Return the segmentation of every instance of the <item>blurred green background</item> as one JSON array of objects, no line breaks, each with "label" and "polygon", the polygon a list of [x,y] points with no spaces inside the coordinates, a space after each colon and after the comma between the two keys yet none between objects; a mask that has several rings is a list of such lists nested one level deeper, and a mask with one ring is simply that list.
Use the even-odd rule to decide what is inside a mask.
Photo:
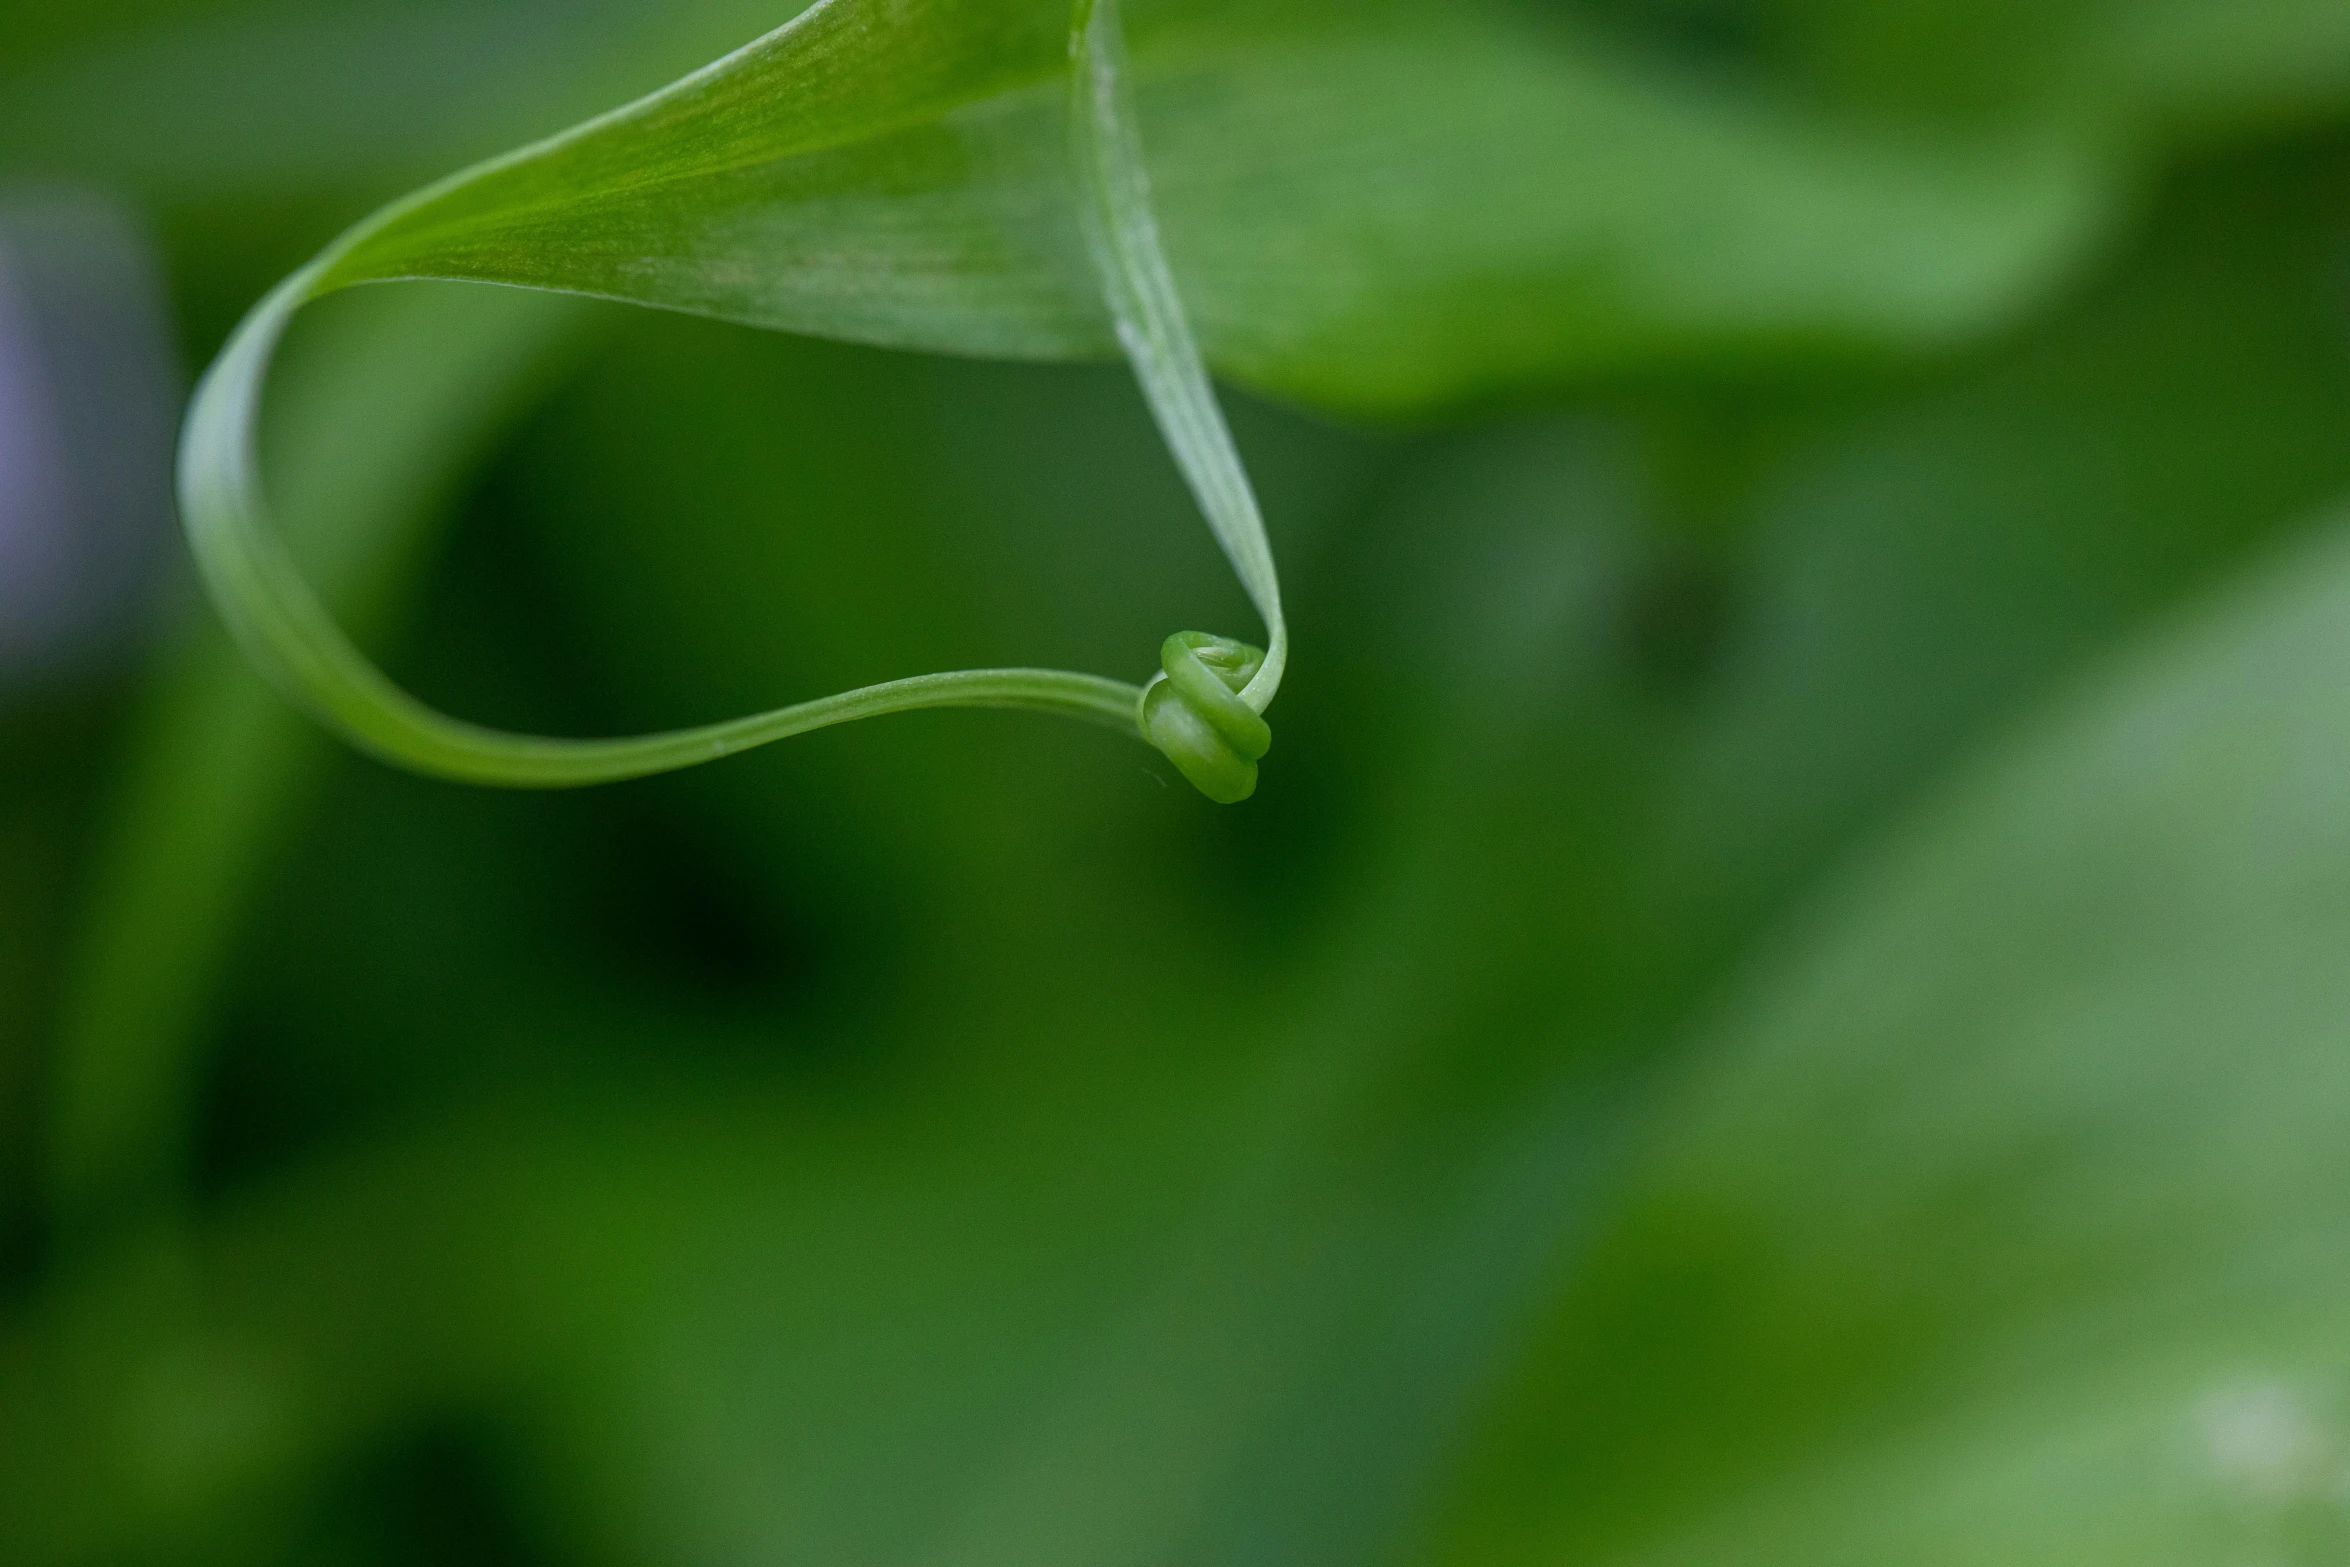
[{"label": "blurred green background", "polygon": [[[170,453],[184,391],[248,305],[347,224],[420,182],[649,90],[788,19],[790,0],[14,0],[0,15],[0,1561],[26,1563],[1305,1567],[1309,1564],[2350,1564],[2350,9],[2337,0],[1265,0],[1135,0],[1138,61],[1164,72],[1166,176],[1167,219],[1281,556],[1298,647],[1258,798],[1220,811],[1130,740],[1024,715],[931,713],[825,732],[694,773],[570,795],[505,795],[415,780],[347,755],[258,685],[210,618],[170,531]],[[718,717],[927,669],[1028,662],[1138,677],[1170,628],[1255,629],[1122,369],[929,357],[517,292],[425,283],[353,292],[305,316],[271,397],[270,479],[312,573],[404,683],[457,714],[550,733],[617,733]],[[1345,188],[1326,250],[1252,252],[1273,198]],[[1237,14],[1237,43],[1152,49]]]}]

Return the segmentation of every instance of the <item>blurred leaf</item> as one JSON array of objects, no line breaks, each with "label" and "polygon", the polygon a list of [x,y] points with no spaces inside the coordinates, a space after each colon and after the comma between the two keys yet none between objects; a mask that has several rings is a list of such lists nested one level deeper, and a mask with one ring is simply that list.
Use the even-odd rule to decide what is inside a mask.
[{"label": "blurred leaf", "polygon": [[1795,416],[1792,450],[1782,447],[1756,485],[1746,520],[1752,579],[1721,653],[1721,684],[1701,697],[1716,717],[1673,786],[1667,833],[1691,896],[1757,909],[1954,758],[1975,734],[2137,620],[2166,609],[2350,486],[2350,337],[2340,307],[2350,220],[2340,145],[2219,162],[2171,182],[2145,245],[2095,290],[2028,340],[1899,399],[1877,399],[1842,416]]},{"label": "blurred leaf", "polygon": [[2350,90],[2350,22],[2333,0],[1913,0],[1894,6],[1875,0],[1535,0],[1597,21],[1652,52],[1704,72],[1793,91],[1811,101],[1902,118],[2052,117],[2104,127],[2122,139],[2176,145],[2340,114]]},{"label": "blurred leaf", "polygon": [[1527,1369],[1511,1389],[1434,1558],[1447,1561],[2210,1562],[2235,1549],[2295,1562],[2335,1561],[2350,1523],[2339,1513],[2346,1364],[2338,1337],[2349,1182],[2331,1125],[2350,1096],[2337,1043],[2350,980],[2350,839],[2339,804],[2350,759],[2350,550],[2338,528],[2051,715],[1914,828],[1794,938],[1715,1029],[1710,1060],[1674,1101]]},{"label": "blurred leaf", "polygon": [[2143,105],[2142,113],[2169,134],[2226,132],[2236,133],[2313,120],[2339,120],[2350,88],[2350,12],[2328,0],[2168,0],[2158,4],[2106,4],[2080,55],[2087,70],[2104,76],[2116,98]]},{"label": "blurred leaf", "polygon": [[238,196],[286,199],[315,192],[379,196],[641,94],[788,17],[795,7],[762,0],[695,0],[682,6],[615,0],[570,5],[521,0],[415,4],[373,0],[309,0],[304,4],[183,2],[150,6],[135,26],[97,5],[56,6],[43,29],[38,5],[0,25],[34,23],[30,38],[0,38],[0,166],[17,176],[103,182],[165,207]]}]

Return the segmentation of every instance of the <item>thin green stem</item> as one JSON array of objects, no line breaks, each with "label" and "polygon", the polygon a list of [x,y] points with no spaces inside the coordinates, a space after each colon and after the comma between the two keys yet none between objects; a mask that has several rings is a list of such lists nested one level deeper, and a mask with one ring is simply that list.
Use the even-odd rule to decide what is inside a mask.
[{"label": "thin green stem", "polygon": [[244,322],[198,388],[182,450],[181,494],[193,554],[229,626],[255,663],[302,706],[371,754],[423,773],[477,784],[539,788],[574,787],[643,776],[707,762],[810,730],[896,712],[949,707],[1015,709],[1061,714],[1132,732],[1140,688],[1105,677],[1045,669],[988,669],[929,674],[888,682],[733,720],[665,733],[614,739],[575,740],[508,733],[454,719],[423,704],[391,682],[351,644],[305,581],[269,524],[256,450],[259,404],[273,352],[295,311],[340,284],[321,284],[339,249],[282,283]]}]

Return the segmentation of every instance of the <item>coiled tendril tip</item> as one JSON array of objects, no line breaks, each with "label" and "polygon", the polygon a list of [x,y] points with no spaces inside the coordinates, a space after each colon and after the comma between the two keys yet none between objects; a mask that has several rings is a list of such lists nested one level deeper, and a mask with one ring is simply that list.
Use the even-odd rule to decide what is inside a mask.
[{"label": "coiled tendril tip", "polygon": [[1240,695],[1264,664],[1265,651],[1229,638],[1198,632],[1178,632],[1162,644],[1162,671],[1145,686],[1137,708],[1137,723],[1143,737],[1175,763],[1179,771],[1207,797],[1219,804],[1237,804],[1253,795],[1258,779],[1258,763],[1271,747],[1270,725]]}]

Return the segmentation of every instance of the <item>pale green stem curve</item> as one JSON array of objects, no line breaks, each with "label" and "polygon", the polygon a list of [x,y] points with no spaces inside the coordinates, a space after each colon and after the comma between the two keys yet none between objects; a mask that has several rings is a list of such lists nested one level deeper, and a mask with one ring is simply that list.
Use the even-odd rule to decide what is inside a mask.
[{"label": "pale green stem curve", "polygon": [[268,526],[255,446],[258,406],[272,353],[294,311],[337,286],[319,282],[332,264],[331,254],[287,279],[249,315],[197,390],[183,445],[179,488],[195,561],[238,640],[266,673],[321,719],[373,754],[420,772],[468,782],[515,787],[569,787],[637,777],[710,761],[798,733],[891,712],[940,707],[1016,708],[1064,714],[1131,730],[1139,688],[1102,677],[1053,670],[997,669],[932,674],[876,685],[735,720],[665,733],[611,740],[569,740],[506,733],[450,718],[416,700],[387,679],[343,635]]}]

